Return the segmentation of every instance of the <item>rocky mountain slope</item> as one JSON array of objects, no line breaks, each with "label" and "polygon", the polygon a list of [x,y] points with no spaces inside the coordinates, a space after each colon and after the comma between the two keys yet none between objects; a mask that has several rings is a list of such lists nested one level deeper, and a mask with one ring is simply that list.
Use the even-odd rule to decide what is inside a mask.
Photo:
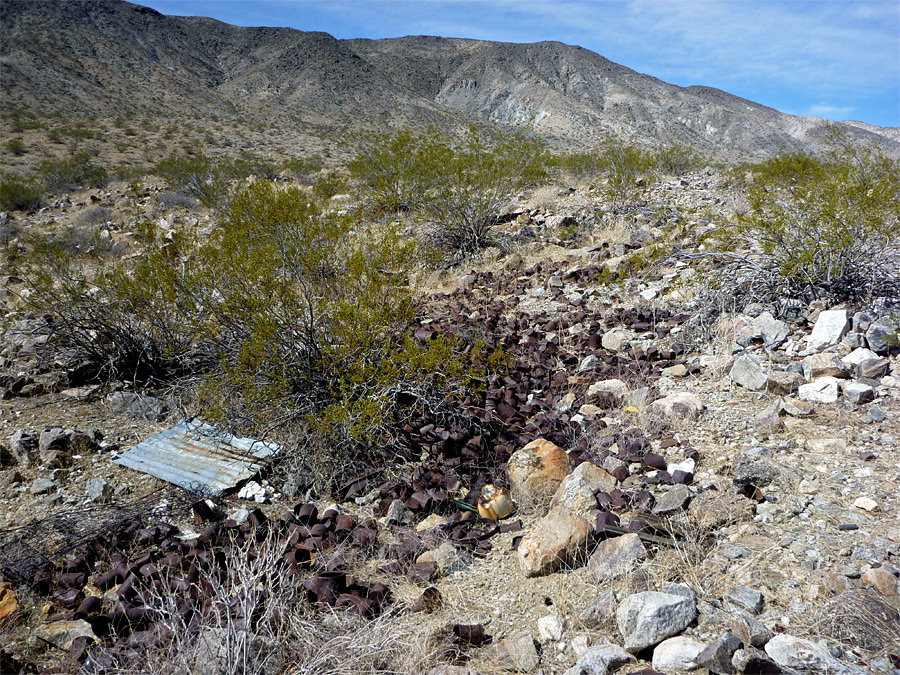
[{"label": "rocky mountain slope", "polygon": [[[116,0],[7,0],[0,6],[3,97],[8,105],[46,113],[86,113],[98,115],[190,113],[228,118],[245,117],[259,121],[289,121],[323,125],[327,128],[405,126],[450,128],[469,123],[530,124],[541,133],[570,145],[593,145],[610,133],[652,145],[682,142],[718,158],[762,158],[783,149],[821,149],[825,121],[816,118],[794,117],[706,86],[678,87],[621,66],[585,49],[554,42],[518,44],[419,36],[385,40],[338,40],[329,35],[282,28],[241,28],[204,18],[164,16],[148,8]],[[854,138],[878,142],[889,155],[900,156],[900,143],[892,130],[850,123],[846,127]]]}]

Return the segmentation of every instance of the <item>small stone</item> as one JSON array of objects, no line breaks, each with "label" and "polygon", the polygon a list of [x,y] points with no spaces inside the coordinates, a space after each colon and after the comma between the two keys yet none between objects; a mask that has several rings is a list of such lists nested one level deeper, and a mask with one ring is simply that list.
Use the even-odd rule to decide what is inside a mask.
[{"label": "small stone", "polygon": [[575,665],[566,671],[564,675],[606,675],[612,670],[623,664],[635,660],[633,656],[617,645],[611,644],[604,644],[590,647],[577,659]]},{"label": "small stone", "polygon": [[679,378],[683,378],[689,374],[688,368],[683,364],[677,364],[662,369],[662,374],[666,376]]},{"label": "small stone", "polygon": [[699,416],[705,408],[705,406],[697,395],[686,392],[679,392],[657,400],[652,403],[650,407],[650,411],[665,419],[694,419]]},{"label": "small stone", "polygon": [[638,535],[632,533],[608,539],[600,543],[588,561],[587,568],[588,577],[594,583],[599,584],[630,573],[634,570],[637,563],[647,557],[647,552]]},{"label": "small stone", "polygon": [[104,503],[109,500],[113,493],[112,487],[104,479],[93,479],[87,481],[87,495],[90,502],[97,503]]},{"label": "small stone", "polygon": [[416,563],[434,563],[441,572],[445,572],[460,560],[460,555],[455,546],[450,542],[445,541],[435,549],[423,553],[416,558]]},{"label": "small stone", "polygon": [[759,488],[767,486],[777,480],[781,474],[779,467],[765,457],[752,455],[748,453],[739,454],[734,462],[733,486],[739,489],[748,488]]},{"label": "small stone", "polygon": [[692,496],[689,488],[684,485],[675,485],[660,497],[656,502],[652,510],[654,514],[663,515],[671,514],[682,511]]},{"label": "small stone", "polygon": [[733,654],[742,647],[741,640],[731,633],[727,632],[718,637],[697,655],[696,661],[699,666],[706,668],[709,672],[724,675],[728,675],[734,672],[732,662]]},{"label": "small stone", "polygon": [[745,648],[737,650],[732,657],[732,666],[737,672],[746,673],[754,675],[777,675],[782,672],[778,665],[763,651],[754,647],[745,646]]},{"label": "small stone", "polygon": [[13,590],[4,586],[0,586],[0,621],[2,621],[19,610],[19,605],[15,594]]},{"label": "small stone", "polygon": [[601,344],[604,349],[613,352],[620,352],[627,349],[630,339],[629,335],[623,331],[617,330],[613,330],[604,334],[601,339]]},{"label": "small stone", "polygon": [[237,497],[241,499],[254,501],[258,503],[267,503],[271,498],[270,494],[260,483],[250,480],[239,490]]},{"label": "small stone", "polygon": [[608,587],[589,603],[580,613],[579,618],[584,625],[589,628],[603,628],[615,620],[615,615],[617,604],[614,591],[611,587]]},{"label": "small stone", "polygon": [[56,483],[52,480],[43,477],[39,477],[32,482],[30,488],[30,493],[35,495],[48,494],[57,488]]},{"label": "small stone", "polygon": [[91,628],[90,624],[83,620],[57,621],[38,626],[34,633],[42,640],[60,650],[67,651],[76,639],[83,637],[95,642],[97,639]]},{"label": "small stone", "polygon": [[878,423],[883,422],[887,419],[887,417],[883,410],[876,406],[872,406],[866,411],[866,416],[873,421]]},{"label": "small stone", "polygon": [[866,331],[866,341],[872,351],[878,354],[886,354],[893,348],[897,348],[898,331],[900,331],[900,323],[896,318],[888,317],[882,317],[871,324]]},{"label": "small stone", "polygon": [[729,524],[750,521],[754,515],[755,505],[753,501],[741,495],[722,491],[708,490],[699,494],[691,500],[688,510],[688,515],[691,523],[702,530],[709,531]]},{"label": "small stone", "polygon": [[587,399],[590,400],[598,396],[605,394],[611,395],[617,403],[623,402],[629,393],[628,386],[622,381],[618,379],[608,379],[602,381],[596,382],[590,385],[586,393]]},{"label": "small stone", "polygon": [[772,371],[768,373],[766,385],[766,390],[771,393],[778,395],[789,395],[796,391],[804,381],[803,375],[790,371]]},{"label": "small stone", "polygon": [[757,614],[762,610],[764,603],[764,596],[758,591],[746,586],[738,585],[729,590],[726,599],[741,608],[753,614]]},{"label": "small stone", "polygon": [[796,399],[786,399],[783,403],[782,409],[784,413],[792,417],[797,417],[799,418],[808,417],[814,414],[815,408],[810,403]]},{"label": "small stone", "polygon": [[666,638],[681,633],[696,617],[696,605],[691,599],[677,595],[649,591],[627,596],[619,606],[616,614],[618,627],[625,640],[625,650],[634,653],[657,644]]},{"label": "small stone", "polygon": [[596,508],[597,503],[594,495],[599,491],[612,491],[616,486],[618,481],[615,477],[603,469],[589,462],[583,462],[569,474],[564,477],[555,492],[550,504],[550,509],[562,506],[574,513],[584,518],[588,518],[591,511]]},{"label": "small stone", "polygon": [[769,629],[760,621],[749,613],[741,611],[735,616],[733,624],[732,631],[745,646],[749,646],[761,648],[773,637],[774,633]]},{"label": "small stone", "polygon": [[538,639],[540,643],[555,642],[559,642],[562,638],[564,627],[564,622],[558,615],[548,615],[538,619],[537,623],[538,631]]},{"label": "small stone", "polygon": [[856,381],[852,381],[843,384],[841,388],[844,396],[848,400],[856,404],[863,404],[874,400],[875,396],[874,388],[869,385]]},{"label": "small stone", "polygon": [[737,384],[751,391],[760,391],[765,387],[768,380],[768,376],[755,357],[748,355],[741,355],[736,359],[731,371],[731,378]]},{"label": "small stone", "polygon": [[869,512],[875,512],[878,508],[878,503],[874,500],[870,498],[866,497],[859,497],[854,501],[853,506],[856,508]]},{"label": "small stone", "polygon": [[526,673],[530,673],[538,664],[539,658],[531,632],[525,631],[500,641],[492,650],[493,662],[499,667],[503,669]]},{"label": "small stone", "polygon": [[887,375],[890,368],[890,362],[885,359],[879,358],[863,361],[855,366],[855,376],[860,379],[865,378],[876,380]]},{"label": "small stone", "polygon": [[772,638],[765,646],[765,652],[774,662],[789,672],[797,671],[815,673],[827,673],[831,675],[862,675],[865,671],[860,668],[842,663],[833,657],[825,647],[807,640],[787,634],[779,634]]},{"label": "small stone", "polygon": [[808,338],[808,348],[813,351],[820,351],[830,346],[837,344],[850,327],[850,323],[847,310],[828,310],[820,313]]},{"label": "small stone", "polygon": [[447,518],[438,514],[431,514],[418,523],[415,528],[417,532],[423,532],[448,523]]},{"label": "small stone", "polygon": [[672,671],[693,670],[699,667],[696,659],[706,646],[705,644],[684,636],[679,636],[665,640],[655,647],[652,657],[652,668],[665,672]]}]

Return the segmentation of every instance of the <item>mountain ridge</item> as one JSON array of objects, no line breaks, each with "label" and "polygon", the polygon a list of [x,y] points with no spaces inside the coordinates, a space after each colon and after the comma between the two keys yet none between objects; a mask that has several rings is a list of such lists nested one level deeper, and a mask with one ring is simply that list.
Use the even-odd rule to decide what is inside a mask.
[{"label": "mountain ridge", "polygon": [[[175,17],[119,0],[6,0],[0,7],[4,38],[0,50],[4,100],[19,107],[69,113],[101,114],[105,110],[166,112],[190,109],[269,120],[290,120],[339,128],[458,127],[470,123],[530,126],[537,132],[571,147],[591,147],[612,134],[646,145],[683,143],[717,158],[752,159],[769,156],[781,150],[822,151],[828,122],[817,118],[793,116],[704,85],[680,87],[623,66],[585,48],[554,41],[523,44],[431,36],[411,36],[378,40],[359,38],[341,40],[323,32],[283,28],[234,26],[206,17]],[[900,131],[853,122],[840,124],[854,139],[876,142],[889,156],[900,157]]]}]

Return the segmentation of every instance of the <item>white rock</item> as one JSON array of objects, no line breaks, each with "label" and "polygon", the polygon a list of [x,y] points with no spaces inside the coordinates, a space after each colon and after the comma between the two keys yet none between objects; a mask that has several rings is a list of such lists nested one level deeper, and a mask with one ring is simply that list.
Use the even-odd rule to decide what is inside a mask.
[{"label": "white rock", "polygon": [[676,670],[693,670],[697,668],[696,658],[705,647],[703,643],[684,636],[677,636],[663,641],[654,649],[652,659],[652,668],[665,672]]},{"label": "white rock", "polygon": [[748,355],[742,355],[736,359],[731,371],[731,378],[737,384],[752,391],[758,391],[765,388],[768,378],[767,374],[755,357]]},{"label": "white rock", "polygon": [[673,594],[648,591],[629,596],[624,599],[617,610],[616,617],[618,627],[625,640],[625,650],[633,653],[657,644],[666,638],[680,633],[692,622],[696,615],[696,605],[691,598]]},{"label": "white rock", "polygon": [[863,348],[858,348],[840,360],[849,366],[854,366],[867,360],[871,360],[880,358],[875,353],[870,350]]},{"label": "white rock", "polygon": [[562,638],[564,627],[564,622],[558,615],[549,615],[540,618],[537,622],[538,632],[538,638],[541,643],[550,642],[559,642]]},{"label": "white rock", "polygon": [[808,339],[808,349],[815,351],[819,351],[833,345],[837,344],[850,327],[850,323],[847,310],[830,310],[821,312]]},{"label": "white rock", "polygon": [[272,497],[265,488],[256,481],[248,481],[241,489],[238,493],[238,498],[248,500],[252,500],[258,503],[265,503]]},{"label": "white rock", "polygon": [[618,330],[614,330],[604,334],[601,339],[601,344],[603,348],[609,351],[616,352],[622,351],[628,347],[630,336],[623,331]]},{"label": "white rock", "polygon": [[854,501],[853,506],[856,508],[870,512],[875,512],[878,508],[878,503],[874,500],[870,498],[866,497],[859,497]]},{"label": "white rock", "polygon": [[667,465],[667,470],[670,475],[679,470],[688,473],[693,473],[696,465],[695,459],[688,458],[678,463],[671,463]]},{"label": "white rock", "polygon": [[608,379],[591,384],[587,391],[587,396],[588,400],[603,393],[611,394],[615,400],[620,401],[624,400],[628,393],[628,387],[624,382],[618,379]]},{"label": "white rock", "polygon": [[807,384],[801,385],[798,389],[798,397],[803,400],[820,403],[833,403],[837,401],[839,396],[839,387],[841,380],[837,378],[829,376],[823,376]]},{"label": "white rock", "polygon": [[873,401],[875,397],[875,393],[874,388],[869,385],[856,381],[844,382],[841,387],[844,395],[847,399],[854,403],[860,404]]},{"label": "white rock", "polygon": [[819,644],[787,634],[779,634],[772,638],[765,646],[765,651],[779,666],[792,672],[796,671],[805,672],[827,673],[831,675],[861,675],[867,671],[860,668],[843,663],[832,657],[827,648]]}]

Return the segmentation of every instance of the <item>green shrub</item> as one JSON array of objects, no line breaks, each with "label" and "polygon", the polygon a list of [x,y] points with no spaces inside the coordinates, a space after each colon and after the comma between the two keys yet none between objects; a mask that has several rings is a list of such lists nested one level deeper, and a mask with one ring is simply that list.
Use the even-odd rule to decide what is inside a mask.
[{"label": "green shrub", "polygon": [[20,177],[13,174],[0,176],[0,210],[7,211],[17,210],[30,211],[36,210],[40,207],[43,197],[43,191],[39,184],[33,180]]},{"label": "green shrub", "polygon": [[62,191],[84,187],[103,187],[107,181],[107,172],[103,167],[94,163],[92,154],[85,150],[72,153],[66,158],[45,160],[39,164],[37,171],[44,185],[51,191]]},{"label": "green shrub", "polygon": [[784,154],[755,166],[747,194],[748,213],[738,216],[738,226],[728,234],[737,238],[750,253],[737,264],[744,287],[756,295],[851,300],[866,300],[875,295],[897,296],[900,291],[900,166],[871,147],[855,146],[839,133],[832,133],[833,152],[825,160],[801,153]]},{"label": "green shrub", "polygon": [[601,158],[606,170],[607,180],[603,190],[608,198],[614,205],[622,205],[640,199],[649,183],[650,178],[649,173],[654,167],[654,160],[651,154],[635,146],[614,139],[610,139],[604,142],[601,151]]},{"label": "green shrub", "polygon": [[160,161],[153,167],[153,172],[168,181],[171,187],[184,190],[207,206],[212,207],[223,201],[228,192],[229,180],[233,177],[230,169],[225,162],[213,159],[200,152],[195,153],[188,149],[188,154],[170,157]]},{"label": "green shrub", "polygon": [[348,189],[348,180],[346,175],[338,171],[329,171],[319,176],[313,184],[313,191],[315,195],[321,199],[326,200],[336,195],[345,193]]},{"label": "green shrub", "polygon": [[9,152],[10,152],[15,156],[19,156],[24,155],[26,151],[24,143],[21,138],[13,138],[8,141],[6,145]]},{"label": "green shrub", "polygon": [[675,143],[655,152],[654,161],[658,171],[664,174],[676,176],[682,175],[692,170],[701,168],[704,163],[704,158],[696,152],[694,148],[677,143]]}]

